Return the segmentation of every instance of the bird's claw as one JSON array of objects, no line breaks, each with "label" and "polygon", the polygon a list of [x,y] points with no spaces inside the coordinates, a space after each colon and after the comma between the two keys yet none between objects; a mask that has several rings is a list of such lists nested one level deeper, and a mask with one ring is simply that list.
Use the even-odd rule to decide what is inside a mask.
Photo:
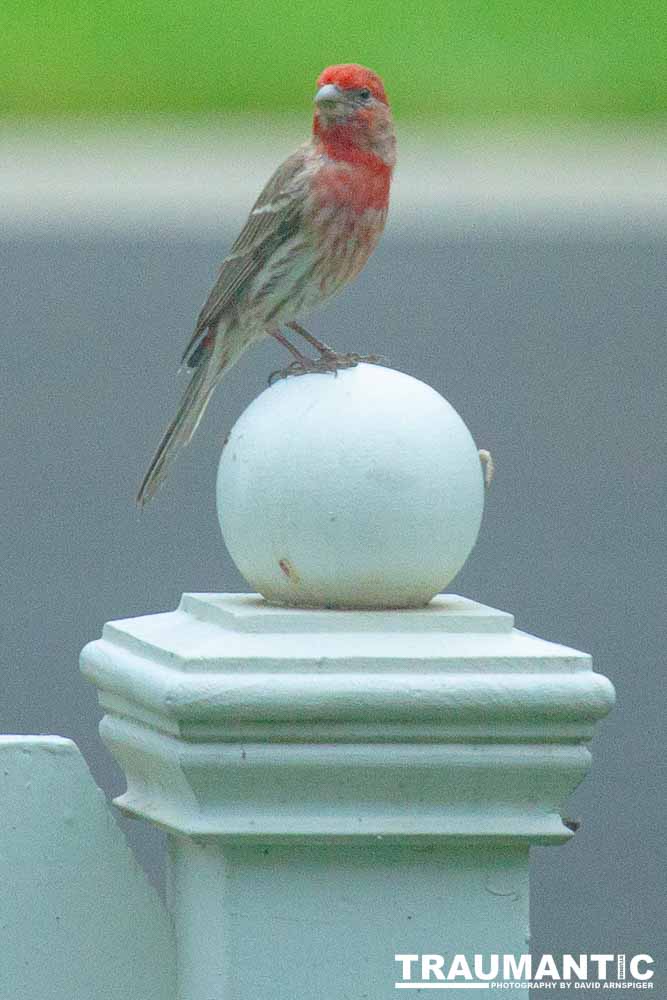
[{"label": "bird's claw", "polygon": [[269,387],[276,381],[292,376],[302,375],[322,370],[317,362],[311,362],[304,359],[303,361],[295,360],[285,368],[273,371],[269,376],[268,381]]},{"label": "bird's claw", "polygon": [[340,369],[355,367],[362,359],[361,355],[350,353],[340,354],[333,351],[327,351],[322,353],[320,357],[316,363],[319,371],[326,372],[331,372],[336,376]]},{"label": "bird's claw", "polygon": [[294,361],[284,369],[277,370],[271,373],[267,384],[272,385],[275,381],[292,376],[297,376],[314,373],[333,373],[336,377],[338,370],[353,367],[362,362],[364,363],[379,364],[383,359],[375,355],[362,356],[356,353],[341,354],[334,352],[325,352],[316,360],[306,359]]},{"label": "bird's claw", "polygon": [[349,360],[351,364],[345,365],[339,365],[339,367],[350,367],[359,363],[376,364],[381,365],[386,363],[386,359],[381,356],[373,354],[367,355],[362,355],[355,353],[351,353],[343,355],[337,355],[337,357],[342,357]]}]

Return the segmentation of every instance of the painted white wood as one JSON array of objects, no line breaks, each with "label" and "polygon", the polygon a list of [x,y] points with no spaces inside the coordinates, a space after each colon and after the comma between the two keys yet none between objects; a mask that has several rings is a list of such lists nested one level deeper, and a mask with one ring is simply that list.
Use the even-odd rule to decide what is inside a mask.
[{"label": "painted white wood", "polygon": [[[528,845],[470,844],[450,841],[420,844],[401,843],[277,844],[270,842],[232,845],[170,837],[171,898],[178,938],[179,968],[179,1000],[314,1000],[392,999],[401,968],[394,959],[396,953],[476,954],[484,944],[500,954],[528,951]],[[443,995],[461,996],[456,990]]]},{"label": "painted white wood", "polygon": [[250,586],[272,602],[304,606],[353,607],[408,607],[424,605],[448,585],[466,560],[476,540],[482,516],[484,487],[479,452],[468,429],[451,405],[430,386],[402,372],[371,364],[359,364],[356,368],[280,380],[255,399],[236,422],[223,449],[217,481],[218,509],[223,536],[230,554]]},{"label": "painted white wood", "polygon": [[396,952],[524,952],[528,930],[528,845],[561,843],[573,835],[560,816],[564,801],[587,772],[592,731],[614,702],[612,684],[592,670],[589,655],[514,630],[512,616],[453,595],[438,596],[427,608],[398,611],[309,610],[271,606],[256,595],[235,595],[185,595],[175,612],[111,623],[82,653],[82,670],[97,686],[105,713],[100,732],[127,775],[128,791],[117,800],[120,807],[161,825],[170,832],[169,897],[177,934],[179,1000],[301,1000],[393,995]]},{"label": "painted white wood", "polygon": [[148,883],[118,827],[102,792],[97,788],[76,745],[69,740],[52,736],[0,736],[0,989],[2,1000],[174,1000],[176,994],[172,924],[154,889]]}]

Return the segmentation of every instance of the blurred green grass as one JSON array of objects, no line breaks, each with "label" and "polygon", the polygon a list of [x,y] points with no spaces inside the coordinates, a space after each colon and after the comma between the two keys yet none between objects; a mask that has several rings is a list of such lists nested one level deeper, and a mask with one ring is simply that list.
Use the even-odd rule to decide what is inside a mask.
[{"label": "blurred green grass", "polygon": [[589,0],[453,0],[410,5],[402,0],[350,4],[349,0],[319,0],[315,3],[275,0],[136,0],[4,0],[0,7],[0,115],[12,118],[146,114],[200,115],[221,112],[289,112],[309,108],[315,75],[329,62],[354,61],[370,65],[384,76],[396,113],[417,119],[615,120],[658,119],[667,110],[667,10],[663,1]]}]

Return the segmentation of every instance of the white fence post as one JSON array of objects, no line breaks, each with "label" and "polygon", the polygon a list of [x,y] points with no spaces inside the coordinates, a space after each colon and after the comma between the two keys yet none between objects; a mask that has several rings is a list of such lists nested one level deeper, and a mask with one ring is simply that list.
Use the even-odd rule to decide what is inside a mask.
[{"label": "white fence post", "polygon": [[174,940],[170,917],[133,856],[105,798],[94,781],[77,747],[70,740],[55,736],[2,735],[0,741],[0,998],[11,1000],[175,1000]]},{"label": "white fence post", "polygon": [[169,898],[176,931],[179,1000],[344,1000],[395,996],[395,982],[422,974],[404,955],[526,953],[528,938],[528,852],[530,844],[560,844],[573,834],[561,817],[562,803],[587,772],[593,726],[612,706],[612,684],[592,671],[589,656],[517,631],[510,615],[452,595],[435,597],[458,571],[475,541],[484,502],[478,450],[462,420],[434,390],[398,372],[362,364],[343,373],[286,380],[261,395],[238,421],[223,451],[219,480],[221,523],[229,550],[244,574],[273,604],[256,595],[184,595],[178,611],[112,623],[82,654],[83,672],[97,685],[103,709],[102,736],[127,775],[127,792],[117,800],[121,808],[169,830]]},{"label": "white fence post", "polygon": [[127,812],[155,822],[170,832],[170,901],[177,933],[179,1000],[300,1000],[391,996],[402,969],[394,954],[526,952],[528,937],[528,845],[562,843],[572,835],[560,817],[561,804],[587,772],[593,724],[610,709],[613,688],[605,678],[592,672],[589,656],[514,630],[511,616],[454,596],[439,597],[425,609],[387,612],[302,610],[272,607],[252,595],[185,595],[178,611],[108,624],[101,639],[84,649],[83,670],[97,685],[104,710],[101,734],[127,775],[128,790],[117,802]]}]

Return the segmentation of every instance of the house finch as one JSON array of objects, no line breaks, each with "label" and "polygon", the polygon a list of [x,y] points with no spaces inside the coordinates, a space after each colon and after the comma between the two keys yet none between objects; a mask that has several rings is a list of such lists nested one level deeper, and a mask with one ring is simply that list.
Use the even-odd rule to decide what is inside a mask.
[{"label": "house finch", "polygon": [[[178,450],[189,442],[220,379],[251,344],[270,334],[296,357],[290,369],[301,371],[332,371],[354,363],[355,355],[340,355],[308,333],[298,322],[354,278],[361,270],[377,244],[385,224],[392,171],[395,160],[395,134],[383,82],[372,70],[351,63],[328,67],[318,78],[312,136],[278,168],[262,191],[230,253],[221,265],[218,278],[202,309],[181,361],[193,372],[175,417],[166,431],[136,497],[141,506],[152,497],[164,477],[168,462]],[[307,340],[320,354],[316,361],[304,356],[280,331],[286,326]]]}]

